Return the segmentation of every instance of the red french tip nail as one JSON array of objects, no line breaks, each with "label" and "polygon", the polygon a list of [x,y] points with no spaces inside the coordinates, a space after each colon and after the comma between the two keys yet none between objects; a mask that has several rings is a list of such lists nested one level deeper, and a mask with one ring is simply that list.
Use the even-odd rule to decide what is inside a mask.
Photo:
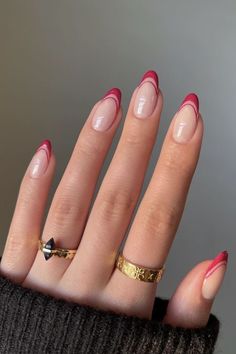
[{"label": "red french tip nail", "polygon": [[207,277],[213,273],[217,268],[223,264],[225,264],[226,265],[228,261],[228,252],[225,250],[217,255],[214,259],[209,266],[206,271],[205,277]]},{"label": "red french tip nail", "polygon": [[101,98],[104,98],[110,95],[115,95],[117,99],[118,107],[120,107],[121,100],[122,94],[121,90],[118,88],[113,88],[109,90],[108,90],[104,96]]},{"label": "red french tip nail", "polygon": [[146,72],[143,76],[140,82],[141,83],[147,78],[151,78],[155,81],[157,89],[159,85],[159,80],[158,76],[156,72],[152,70],[150,70]]},{"label": "red french tip nail", "polygon": [[182,102],[181,106],[179,107],[181,108],[187,104],[193,105],[192,106],[195,111],[197,116],[198,116],[199,110],[199,101],[198,96],[194,93],[189,93],[184,99]]},{"label": "red french tip nail", "polygon": [[41,149],[44,149],[46,152],[48,157],[48,161],[49,160],[51,156],[52,146],[51,141],[47,139],[45,140],[43,140],[40,144],[36,150],[36,152]]}]

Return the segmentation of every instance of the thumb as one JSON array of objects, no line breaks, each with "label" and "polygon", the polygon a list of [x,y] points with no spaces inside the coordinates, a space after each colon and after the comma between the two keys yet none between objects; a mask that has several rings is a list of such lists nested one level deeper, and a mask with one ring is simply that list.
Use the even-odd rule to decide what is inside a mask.
[{"label": "thumb", "polygon": [[206,260],[196,265],[186,276],[181,282],[174,293],[169,302],[163,322],[175,326],[190,328],[202,327],[207,324],[214,299],[223,281],[227,265],[228,255],[227,251],[223,251],[216,256],[214,260]]}]

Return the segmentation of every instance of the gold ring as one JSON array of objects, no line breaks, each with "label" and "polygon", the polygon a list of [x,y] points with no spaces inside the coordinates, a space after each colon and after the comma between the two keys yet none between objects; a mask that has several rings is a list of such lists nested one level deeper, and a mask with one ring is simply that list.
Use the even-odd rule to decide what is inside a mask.
[{"label": "gold ring", "polygon": [[141,266],[133,263],[129,261],[120,253],[116,261],[116,266],[122,273],[131,278],[146,282],[158,282],[161,280],[163,273],[165,269],[165,266],[162,267],[157,269],[153,269]]},{"label": "gold ring", "polygon": [[56,248],[55,246],[55,242],[53,238],[52,237],[49,241],[45,242],[41,240],[39,240],[39,248],[43,253],[46,261],[54,255],[65,258],[66,259],[72,259],[74,256],[77,250],[74,250],[62,248]]}]

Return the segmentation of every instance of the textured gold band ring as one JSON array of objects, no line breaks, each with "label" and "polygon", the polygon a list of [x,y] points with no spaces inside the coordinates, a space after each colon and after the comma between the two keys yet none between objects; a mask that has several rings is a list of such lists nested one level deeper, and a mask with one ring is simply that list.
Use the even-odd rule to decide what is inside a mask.
[{"label": "textured gold band ring", "polygon": [[[158,282],[161,280],[165,267],[157,269],[153,269],[141,266],[133,263],[129,261],[120,253],[116,261],[116,266],[122,273],[131,278],[146,282]],[[46,261],[54,255],[68,259],[72,259],[74,256],[77,250],[68,249],[64,248],[59,248],[55,247],[55,242],[53,238],[46,242],[39,240],[39,248],[43,253]]]},{"label": "textured gold band ring", "polygon": [[53,255],[65,258],[66,259],[72,259],[74,256],[77,250],[73,250],[64,248],[56,248],[55,246],[55,242],[53,238],[46,242],[44,242],[41,240],[39,240],[39,248],[43,253],[46,260],[47,260],[53,256]]},{"label": "textured gold band ring", "polygon": [[121,254],[120,253],[116,261],[116,266],[122,273],[131,278],[146,282],[159,282],[161,279],[165,268],[164,266],[161,268],[157,269],[153,269],[141,266],[133,263],[129,261]]}]

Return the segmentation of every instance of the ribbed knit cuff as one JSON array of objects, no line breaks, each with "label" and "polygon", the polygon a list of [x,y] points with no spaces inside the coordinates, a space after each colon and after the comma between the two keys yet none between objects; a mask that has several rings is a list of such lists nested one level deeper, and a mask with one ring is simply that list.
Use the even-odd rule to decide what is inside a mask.
[{"label": "ribbed knit cuff", "polygon": [[166,354],[176,353],[209,354],[213,352],[219,329],[219,321],[212,313],[206,327],[199,329],[185,329],[163,324],[159,322],[165,313],[168,301],[159,298],[155,299],[152,320],[147,320],[108,311],[100,310],[96,308],[65,301],[19,285],[0,275],[0,353],[8,354],[29,353],[35,354],[40,353],[66,353],[71,354],[76,353],[127,354],[144,353]]}]

